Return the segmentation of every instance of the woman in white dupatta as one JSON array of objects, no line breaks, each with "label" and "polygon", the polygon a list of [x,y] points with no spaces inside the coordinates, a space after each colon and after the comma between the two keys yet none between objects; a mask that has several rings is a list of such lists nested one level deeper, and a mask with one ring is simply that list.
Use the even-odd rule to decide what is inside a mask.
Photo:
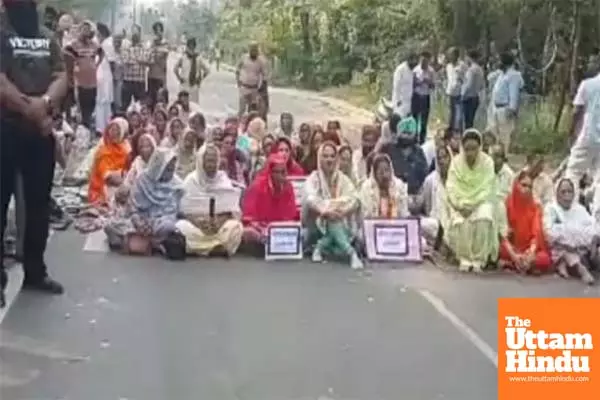
[{"label": "woman in white dupatta", "polygon": [[185,125],[181,118],[172,118],[168,123],[165,132],[164,136],[160,143],[160,147],[169,148],[175,149],[184,131]]},{"label": "woman in white dupatta", "polygon": [[[196,169],[185,178],[183,185],[185,193],[181,201],[180,210],[184,218],[177,222],[177,228],[185,236],[187,251],[191,254],[210,256],[224,256],[228,257],[235,254],[242,240],[243,228],[241,220],[241,211],[239,207],[239,189],[235,188],[225,172],[218,169],[220,161],[219,149],[214,144],[204,144],[197,153]],[[214,198],[217,203],[224,195],[233,197],[238,196],[238,201],[228,203],[229,210],[224,209],[220,206],[217,214],[210,216],[209,204],[210,198]]]},{"label": "woman in white dupatta", "polygon": [[359,206],[355,187],[351,180],[339,170],[337,147],[333,142],[325,142],[319,148],[317,155],[317,170],[313,171],[305,183],[305,198],[302,211],[303,225],[307,227],[307,237],[309,242],[313,237],[318,237],[312,256],[313,262],[322,262],[322,256],[323,252],[343,254],[350,257],[352,269],[363,269],[363,264],[352,244],[357,232],[355,221]]},{"label": "woman in white dupatta", "polygon": [[594,283],[594,279],[587,266],[588,260],[597,258],[599,230],[595,220],[575,198],[575,186],[572,180],[565,178],[558,180],[554,201],[545,206],[543,221],[545,234],[551,251],[552,259],[559,275],[564,278],[569,278],[572,272],[580,276],[581,280],[590,285]]}]

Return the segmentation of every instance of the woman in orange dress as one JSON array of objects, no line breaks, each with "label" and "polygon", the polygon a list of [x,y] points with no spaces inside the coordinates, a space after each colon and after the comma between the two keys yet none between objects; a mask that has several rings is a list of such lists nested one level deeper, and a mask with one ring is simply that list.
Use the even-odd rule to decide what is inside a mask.
[{"label": "woman in orange dress", "polygon": [[543,212],[540,206],[535,200],[532,193],[533,181],[528,171],[524,170],[520,172],[513,184],[513,188],[505,203],[509,228],[507,236],[502,240],[500,248],[500,266],[523,273],[541,273],[546,271],[552,266],[551,258],[543,232]]},{"label": "woman in orange dress", "polygon": [[88,194],[88,200],[90,204],[95,204],[99,205],[106,204],[110,201],[111,193],[123,183],[129,160],[130,145],[125,139],[128,129],[128,122],[124,118],[118,117],[111,121],[104,131],[102,141],[95,154],[90,176]]}]

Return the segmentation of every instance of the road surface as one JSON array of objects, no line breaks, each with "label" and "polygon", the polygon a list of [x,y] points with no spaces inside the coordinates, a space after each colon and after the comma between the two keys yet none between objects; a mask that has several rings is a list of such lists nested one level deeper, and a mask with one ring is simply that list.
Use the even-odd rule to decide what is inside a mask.
[{"label": "road surface", "polygon": [[[0,327],[0,399],[5,400],[47,399],[56,400],[319,400],[492,400],[496,398],[496,300],[500,297],[598,297],[599,290],[552,277],[528,278],[503,275],[473,276],[446,272],[431,265],[374,265],[371,273],[356,273],[344,265],[330,263],[315,265],[307,261],[269,263],[239,256],[228,261],[193,259],[177,264],[158,258],[124,257],[106,252],[91,238],[70,231],[53,235],[46,255],[52,274],[64,284],[68,293],[58,298],[21,292]],[[212,98],[207,115],[226,115],[236,100],[231,74],[215,72],[203,88]],[[300,98],[282,92],[276,95],[276,113],[283,108],[308,117],[317,111]]]}]

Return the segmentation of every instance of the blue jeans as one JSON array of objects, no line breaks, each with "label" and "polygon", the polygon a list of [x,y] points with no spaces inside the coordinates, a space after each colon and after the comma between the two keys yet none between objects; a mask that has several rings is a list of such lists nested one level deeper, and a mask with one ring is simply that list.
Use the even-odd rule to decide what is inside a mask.
[{"label": "blue jeans", "polygon": [[462,112],[463,114],[462,107],[461,96],[449,96],[449,105],[450,109],[449,124],[449,128],[456,131],[462,131]]},{"label": "blue jeans", "polygon": [[474,121],[479,104],[479,97],[469,97],[471,98],[466,98],[462,100],[462,110],[463,114],[464,128],[467,129],[474,127]]}]

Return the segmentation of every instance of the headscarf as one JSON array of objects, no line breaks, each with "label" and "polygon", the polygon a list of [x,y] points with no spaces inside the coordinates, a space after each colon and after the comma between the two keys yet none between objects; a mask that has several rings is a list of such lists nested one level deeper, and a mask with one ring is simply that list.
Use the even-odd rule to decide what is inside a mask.
[{"label": "headscarf", "polygon": [[196,166],[196,151],[195,146],[190,150],[185,148],[185,141],[188,136],[194,137],[195,142],[197,141],[196,134],[191,128],[184,129],[184,131],[179,140],[177,147],[177,164],[176,173],[180,178],[184,179],[189,173],[193,172]]},{"label": "headscarf", "polygon": [[185,124],[181,118],[177,117],[168,121],[161,143],[160,142],[161,147],[170,148],[175,148],[180,138],[173,137],[173,129],[172,127],[174,123],[179,122],[185,129]]},{"label": "headscarf", "polygon": [[[408,206],[408,188],[406,184],[395,176],[391,159],[387,154],[381,153],[374,157],[369,177],[362,185],[360,189],[359,197],[361,204],[361,209],[364,217],[373,217],[394,218],[405,217],[409,215]],[[382,216],[382,197],[379,184],[376,179],[375,168],[382,161],[388,162],[391,172],[391,177],[388,190],[389,196],[387,199],[388,203],[385,208],[386,213]]]},{"label": "headscarf", "polygon": [[[152,115],[152,122],[155,127],[156,127],[161,138],[165,137],[169,130],[169,117],[167,111],[162,107],[156,107]],[[163,131],[161,131],[155,121],[156,120],[156,116],[158,115],[161,114],[164,118],[165,123],[165,127]]]},{"label": "headscarf", "polygon": [[146,167],[139,176],[135,179],[130,198],[131,204],[135,211],[148,213],[150,217],[155,216],[176,214],[178,210],[178,203],[182,193],[179,179],[174,174],[172,179],[165,181],[161,180],[162,175],[169,164],[176,159],[176,155],[171,149],[164,149],[159,147],[155,149]]},{"label": "headscarf", "polygon": [[[105,180],[107,175],[112,172],[119,171],[123,172],[127,169],[129,157],[130,147],[124,138],[128,131],[128,123],[123,117],[117,117],[110,122],[105,129],[103,134],[103,138],[96,151],[90,176],[88,195],[88,201],[91,203],[105,202],[109,200],[105,191]],[[109,132],[114,125],[118,126],[119,130],[119,138],[115,141],[111,140]]]},{"label": "headscarf", "polygon": [[[401,147],[405,147],[413,145],[417,143],[416,137],[419,129],[417,121],[413,116],[401,119],[397,124],[396,127],[397,142]],[[398,135],[407,135],[411,138],[406,138]]]},{"label": "headscarf", "polygon": [[277,153],[273,153],[269,156],[265,169],[265,173],[255,179],[245,193],[242,207],[244,223],[256,223],[267,224],[272,222],[297,220],[298,214],[296,207],[294,190],[292,184],[286,179],[279,191],[275,191],[272,179],[272,171],[275,166],[280,165],[284,165],[285,161],[282,155]]},{"label": "headscarf", "polygon": [[524,170],[519,173],[512,186],[512,190],[505,202],[508,225],[511,235],[511,243],[518,252],[526,252],[535,240],[537,250],[545,249],[546,245],[543,234],[542,217],[542,212],[532,193],[524,194],[520,187],[520,181],[528,175],[528,171]]},{"label": "headscarf", "polygon": [[[496,194],[495,183],[495,173],[493,160],[481,150],[480,144],[475,164],[471,168],[467,163],[463,148],[460,153],[452,159],[448,173],[446,185],[446,191],[452,207],[463,207],[470,208],[475,207],[486,201],[493,201]],[[471,132],[476,134],[481,144],[481,135],[476,129],[468,129],[465,133]]]},{"label": "headscarf", "polygon": [[[195,215],[207,214],[208,210],[204,208],[208,199],[214,196],[220,192],[228,192],[232,193],[237,190],[233,185],[226,172],[218,169],[220,162],[220,151],[213,143],[206,143],[200,148],[196,154],[196,173],[190,173],[185,179],[183,185],[184,191],[184,195],[181,201],[181,210],[184,214]],[[209,149],[216,152],[217,156],[217,171],[213,177],[209,177],[204,170],[203,164],[205,155]],[[237,202],[235,208],[229,211],[233,213],[239,213],[239,205]]]},{"label": "headscarf", "polygon": [[153,153],[157,147],[156,139],[151,135],[146,133],[140,135],[136,142],[136,155],[131,164],[131,166],[126,177],[125,182],[126,185],[131,185],[134,183],[134,179],[145,169],[149,161],[145,161],[139,153],[137,146],[139,146],[142,139],[148,139],[153,147]]},{"label": "headscarf", "polygon": [[545,233],[548,240],[552,245],[567,246],[571,248],[588,248],[592,243],[594,239],[600,236],[600,230],[598,224],[593,216],[589,214],[585,208],[574,198],[569,208],[564,208],[558,201],[558,190],[563,182],[569,182],[575,190],[576,188],[574,181],[568,178],[562,178],[556,183],[554,199],[551,203],[547,204],[544,211],[544,221]]},{"label": "headscarf", "polygon": [[294,158],[294,149],[293,145],[291,141],[288,137],[278,137],[271,148],[271,154],[278,154],[278,148],[280,143],[286,143],[290,151],[288,160],[286,164],[286,169],[288,176],[304,176],[305,174],[304,169],[300,165]]},{"label": "headscarf", "polygon": [[[325,142],[320,146],[317,154],[318,166],[317,170],[313,171],[305,183],[305,190],[306,194],[305,201],[309,204],[322,208],[334,209],[342,213],[346,213],[353,209],[357,203],[356,189],[353,183],[346,175],[341,172],[336,164],[334,170],[328,178],[322,167],[322,158],[325,148],[330,147],[337,151],[335,144],[332,142]],[[353,229],[354,217],[349,215],[345,222],[348,228]],[[319,217],[316,222],[322,232],[326,222]]]},{"label": "headscarf", "polygon": [[266,123],[262,118],[258,117],[253,119],[248,123],[247,132],[248,136],[254,139],[260,143],[262,139],[266,134]]}]

